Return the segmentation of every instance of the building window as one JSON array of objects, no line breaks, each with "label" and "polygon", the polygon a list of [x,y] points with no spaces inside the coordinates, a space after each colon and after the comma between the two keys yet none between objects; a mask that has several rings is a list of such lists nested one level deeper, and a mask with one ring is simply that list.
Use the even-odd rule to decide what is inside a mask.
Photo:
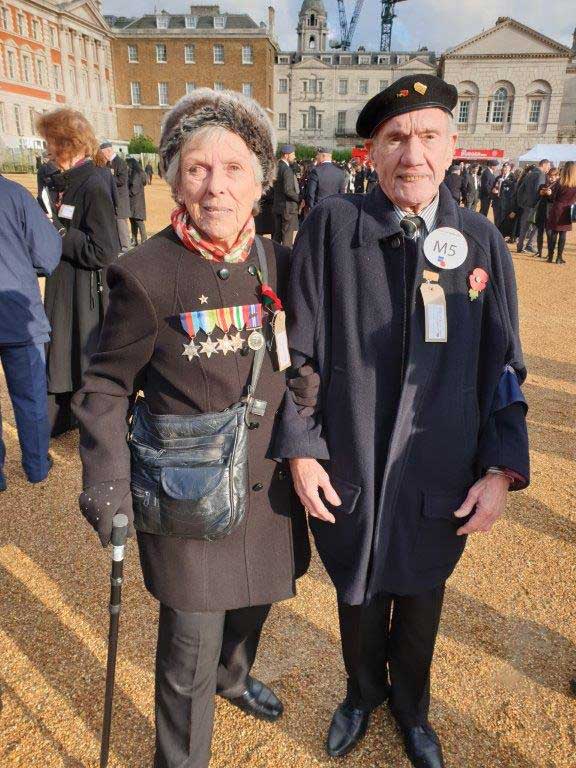
[{"label": "building window", "polygon": [[318,115],[317,111],[315,107],[309,107],[308,112],[308,130],[315,130],[318,126]]},{"label": "building window", "polygon": [[279,64],[289,64],[290,62],[289,57],[287,56],[279,56],[278,61]]},{"label": "building window", "polygon": [[167,63],[167,48],[165,44],[156,44],[156,63]]},{"label": "building window", "polygon": [[315,14],[311,14],[309,24],[310,22],[310,26],[316,26],[317,24],[317,20]]},{"label": "building window", "polygon": [[53,65],[52,69],[53,75],[53,81],[55,90],[61,90],[61,73],[59,65]]},{"label": "building window", "polygon": [[378,64],[380,65],[384,65],[389,66],[390,64],[390,56],[386,55],[382,56],[378,56]]},{"label": "building window", "polygon": [[52,48],[56,48],[58,46],[57,33],[56,29],[52,26],[48,29],[50,29],[50,43]]},{"label": "building window", "polygon": [[279,130],[286,130],[287,128],[287,113],[279,113],[278,116],[278,126]]},{"label": "building window", "polygon": [[287,93],[288,91],[288,79],[286,78],[280,78],[278,82],[278,92],[281,93]]},{"label": "building window", "polygon": [[128,63],[138,63],[139,59],[138,58],[138,45],[128,45]]},{"label": "building window", "polygon": [[31,106],[29,109],[29,117],[31,133],[35,133],[35,129],[36,113],[35,109]]},{"label": "building window", "polygon": [[346,125],[346,111],[339,111],[337,114],[337,130],[342,133],[345,129]]},{"label": "building window", "polygon": [[510,97],[506,88],[502,87],[495,92],[493,99],[488,101],[486,117],[486,122],[498,125],[502,125],[505,123],[511,123],[513,108],[513,99]]},{"label": "building window", "polygon": [[22,56],[22,68],[23,78],[24,82],[29,83],[31,80],[31,64],[29,56]]},{"label": "building window", "polygon": [[384,90],[388,87],[388,80],[380,80],[379,85],[379,90],[380,92]]},{"label": "building window", "polygon": [[409,61],[409,56],[407,55],[398,55],[397,59],[397,63],[400,65],[401,65]]},{"label": "building window", "polygon": [[158,82],[158,102],[160,106],[169,106],[168,91],[168,82]]},{"label": "building window", "polygon": [[532,99],[529,106],[528,125],[539,125],[541,116],[542,108],[542,99]]},{"label": "building window", "polygon": [[253,55],[253,50],[252,46],[248,45],[242,47],[242,64],[254,64]]},{"label": "building window", "polygon": [[9,23],[9,19],[10,15],[8,10],[5,6],[0,9],[0,16],[3,30],[9,30],[10,26]]},{"label": "building window", "polygon": [[82,36],[81,39],[81,49],[83,58],[87,59],[87,41],[86,37]]},{"label": "building window", "polygon": [[99,101],[102,102],[103,97],[102,86],[102,80],[100,75],[96,75],[96,85],[98,96]]},{"label": "building window", "polygon": [[371,56],[369,55],[360,55],[358,58],[358,64],[362,66],[369,65],[370,65],[371,61]]},{"label": "building window", "polygon": [[222,91],[226,88],[224,88],[224,83],[219,81],[215,82],[214,83],[214,90],[217,91]]},{"label": "building window", "polygon": [[34,19],[32,22],[32,37],[35,41],[39,39],[39,21]]},{"label": "building window", "polygon": [[186,44],[184,51],[184,59],[186,64],[191,64],[195,63],[195,44]]},{"label": "building window", "polygon": [[43,86],[45,85],[46,76],[46,72],[44,62],[41,60],[37,60],[36,65],[36,69],[37,73],[38,83]]},{"label": "building window", "polygon": [[470,108],[470,100],[461,100],[459,106],[458,120],[458,124],[469,124]]},{"label": "building window", "polygon": [[144,134],[144,129],[142,124],[134,124],[133,127],[133,135],[136,136],[143,136]]},{"label": "building window", "polygon": [[213,47],[213,60],[215,64],[222,64],[225,62],[224,49],[224,44],[215,44]]},{"label": "building window", "polygon": [[22,123],[20,107],[16,105],[14,107],[14,115],[17,135],[22,135],[23,133],[22,127]]},{"label": "building window", "polygon": [[358,93],[361,95],[367,95],[368,93],[368,87],[369,81],[366,79],[360,79],[358,83]]},{"label": "building window", "polygon": [[141,105],[141,86],[140,82],[130,82],[131,98],[131,105]]},{"label": "building window", "polygon": [[242,94],[247,97],[252,98],[253,94],[253,87],[251,83],[243,83],[242,86]]},{"label": "building window", "polygon": [[8,70],[8,74],[10,79],[16,79],[16,57],[14,51],[7,51]]},{"label": "building window", "polygon": [[307,130],[308,124],[308,117],[307,113],[302,113],[302,128],[303,130]]},{"label": "building window", "polygon": [[17,26],[18,34],[21,36],[25,36],[26,31],[25,30],[25,18],[22,14],[18,14],[17,19]]},{"label": "building window", "polygon": [[196,89],[196,83],[194,82],[186,82],[186,95],[189,95],[193,93]]},{"label": "building window", "polygon": [[83,94],[84,98],[89,99],[90,95],[89,80],[87,71],[83,69],[82,74],[82,78]]},{"label": "building window", "polygon": [[196,16],[187,15],[185,18],[185,27],[189,29],[196,29],[197,27],[198,17]]},{"label": "building window", "polygon": [[156,18],[156,25],[158,29],[167,29],[169,25],[169,15],[167,14],[161,14],[163,15],[158,15]]},{"label": "building window", "polygon": [[70,68],[69,72],[71,85],[71,90],[73,95],[76,96],[78,95],[77,83],[76,78],[76,74],[74,69]]},{"label": "building window", "polygon": [[341,95],[347,95],[348,93],[348,80],[346,79],[340,79],[338,83],[338,94]]},{"label": "building window", "polygon": [[6,124],[5,105],[4,103],[0,103],[0,132],[5,133],[6,131]]},{"label": "building window", "polygon": [[310,36],[309,41],[309,49],[314,50],[316,49],[316,40],[314,36]]},{"label": "building window", "polygon": [[339,59],[339,64],[342,66],[350,66],[351,64],[351,58],[350,54],[345,56],[340,56]]},{"label": "building window", "polygon": [[321,59],[322,62],[329,65],[332,65],[332,57],[330,56],[322,56]]},{"label": "building window", "polygon": [[226,17],[224,16],[215,16],[214,19],[214,28],[217,29],[224,29],[226,24]]}]

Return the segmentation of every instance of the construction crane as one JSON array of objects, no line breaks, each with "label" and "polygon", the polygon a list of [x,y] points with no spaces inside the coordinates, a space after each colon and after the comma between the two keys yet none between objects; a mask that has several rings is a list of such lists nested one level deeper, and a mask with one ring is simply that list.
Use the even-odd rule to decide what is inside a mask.
[{"label": "construction crane", "polygon": [[[364,2],[364,0],[356,0],[350,23],[348,26],[345,4],[345,0],[338,0],[339,19],[340,23],[341,37],[340,41],[330,43],[331,47],[336,48],[340,48],[346,51],[350,49],[353,37],[357,26]],[[394,9],[397,2],[401,2],[406,0],[381,0],[382,4],[381,19],[381,43],[380,50],[385,51],[390,51],[393,21],[396,16]]]}]

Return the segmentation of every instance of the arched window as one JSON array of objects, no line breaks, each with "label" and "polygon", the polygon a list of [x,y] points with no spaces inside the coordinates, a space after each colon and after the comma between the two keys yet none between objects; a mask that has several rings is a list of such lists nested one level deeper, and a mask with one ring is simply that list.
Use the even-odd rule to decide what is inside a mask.
[{"label": "arched window", "polygon": [[310,19],[310,26],[316,26],[316,16],[313,14],[311,14]]},{"label": "arched window", "polygon": [[486,118],[486,122],[495,125],[509,125],[512,120],[512,116],[514,101],[512,89],[502,85],[497,87],[492,98],[488,100]]},{"label": "arched window", "polygon": [[316,41],[315,36],[310,36],[309,43],[309,48],[311,49],[315,49],[316,47]]}]

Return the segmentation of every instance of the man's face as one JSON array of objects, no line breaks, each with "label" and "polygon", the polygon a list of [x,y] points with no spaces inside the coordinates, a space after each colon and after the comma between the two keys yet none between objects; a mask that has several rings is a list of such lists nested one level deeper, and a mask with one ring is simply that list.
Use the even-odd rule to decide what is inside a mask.
[{"label": "man's face", "polygon": [[541,169],[544,173],[548,173],[549,169],[550,171],[551,166],[550,162],[546,162],[541,165]]},{"label": "man's face", "polygon": [[102,153],[108,162],[110,162],[114,157],[115,153],[113,148],[112,147],[108,147],[104,149],[103,148]]},{"label": "man's face", "polygon": [[421,209],[434,199],[451,163],[458,133],[451,131],[447,113],[437,108],[428,108],[400,115],[389,120],[381,127],[374,138],[366,142],[383,190],[392,202],[404,209]]}]

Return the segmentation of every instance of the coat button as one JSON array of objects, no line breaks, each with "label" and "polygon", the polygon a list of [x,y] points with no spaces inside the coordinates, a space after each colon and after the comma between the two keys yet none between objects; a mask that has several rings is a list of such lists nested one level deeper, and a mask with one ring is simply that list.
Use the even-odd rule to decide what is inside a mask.
[{"label": "coat button", "polygon": [[257,273],[257,269],[255,265],[250,265],[248,268],[248,272],[250,275],[255,276]]},{"label": "coat button", "polygon": [[282,470],[279,470],[278,473],[278,478],[279,480],[283,480],[286,479],[287,474],[286,471]]},{"label": "coat button", "polygon": [[257,483],[253,486],[252,490],[257,492],[263,490],[263,486],[264,487],[262,483]]},{"label": "coat button", "polygon": [[394,237],[391,241],[391,247],[395,249],[399,248],[401,244],[401,241],[399,237]]},{"label": "coat button", "polygon": [[223,268],[219,270],[218,270],[217,274],[221,280],[226,280],[229,278],[230,274],[229,270],[227,268]]}]

